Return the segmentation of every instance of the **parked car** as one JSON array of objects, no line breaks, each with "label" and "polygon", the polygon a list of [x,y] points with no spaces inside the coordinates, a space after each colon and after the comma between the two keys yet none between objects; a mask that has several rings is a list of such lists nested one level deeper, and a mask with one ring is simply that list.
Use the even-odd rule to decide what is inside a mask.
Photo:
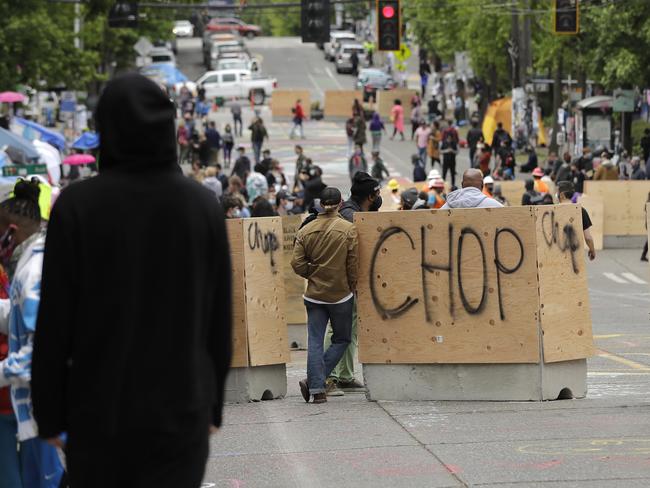
[{"label": "parked car", "polygon": [[356,85],[357,89],[363,90],[363,101],[368,102],[372,98],[376,101],[376,92],[379,90],[391,90],[395,88],[397,84],[391,75],[380,69],[374,68],[367,68],[359,71]]},{"label": "parked car", "polygon": [[271,96],[273,91],[277,86],[277,80],[272,78],[260,76],[251,72],[250,70],[224,70],[222,71],[211,71],[207,72],[196,81],[196,86],[205,90],[206,98],[211,99],[219,97],[226,99],[233,98],[239,98],[252,99],[256,105],[260,105],[264,103],[265,99]]},{"label": "parked car", "polygon": [[209,70],[212,64],[219,56],[221,52],[226,52],[226,48],[230,48],[230,52],[248,52],[241,40],[225,40],[223,41],[220,40],[216,41],[211,41],[210,47],[205,60],[205,65]]},{"label": "parked car", "polygon": [[262,31],[260,27],[252,24],[248,24],[237,18],[229,17],[231,18],[221,17],[213,17],[205,28],[208,30],[214,32],[235,32],[250,39],[261,35]]},{"label": "parked car", "polygon": [[242,53],[224,53],[219,56],[217,60],[212,63],[214,71],[217,71],[233,69],[242,70],[249,70],[253,72],[258,72],[260,67],[258,60]]},{"label": "parked car", "polygon": [[366,55],[365,50],[362,44],[354,42],[341,44],[336,54],[335,61],[336,70],[338,73],[347,72],[352,72],[353,70],[351,59],[352,54],[355,53],[358,57],[358,69],[366,65]]},{"label": "parked car", "polygon": [[174,21],[174,26],[172,30],[173,34],[177,37],[194,37],[194,27],[192,23],[188,20]]},{"label": "parked car", "polygon": [[340,45],[340,41],[346,40],[351,41],[356,41],[356,37],[354,33],[349,31],[337,31],[331,33],[329,42],[325,43],[324,48],[324,55],[326,60],[330,61],[334,61],[336,53]]},{"label": "parked car", "polygon": [[151,63],[168,63],[176,65],[176,59],[174,53],[169,49],[165,47],[155,47],[150,50],[147,56],[150,60]]}]

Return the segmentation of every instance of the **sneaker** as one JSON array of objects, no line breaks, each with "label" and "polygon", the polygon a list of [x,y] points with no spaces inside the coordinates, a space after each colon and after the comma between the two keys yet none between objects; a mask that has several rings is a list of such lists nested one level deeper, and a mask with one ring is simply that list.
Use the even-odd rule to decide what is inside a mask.
[{"label": "sneaker", "polygon": [[336,382],[332,380],[328,379],[326,382],[326,395],[329,396],[333,397],[340,396],[344,396],[344,392],[339,389]]},{"label": "sneaker", "polygon": [[648,257],[646,256],[642,256],[641,259],[641,261],[646,262],[648,262]]},{"label": "sneaker", "polygon": [[299,383],[301,393],[304,400],[308,403],[310,399],[310,395],[307,380],[300,380]]},{"label": "sneaker", "polygon": [[315,404],[319,404],[326,403],[327,401],[326,393],[315,393],[314,396],[313,403]]},{"label": "sneaker", "polygon": [[338,380],[337,385],[338,388],[344,391],[351,391],[366,392],[366,387],[357,380],[353,378],[352,380],[348,381]]}]

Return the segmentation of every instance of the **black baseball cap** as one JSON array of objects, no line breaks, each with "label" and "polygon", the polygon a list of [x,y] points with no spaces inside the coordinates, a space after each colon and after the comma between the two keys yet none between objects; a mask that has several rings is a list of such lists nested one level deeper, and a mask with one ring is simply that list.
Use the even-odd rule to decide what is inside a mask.
[{"label": "black baseball cap", "polygon": [[333,187],[327,187],[321,192],[320,199],[321,205],[326,206],[330,206],[337,205],[341,202],[342,198],[341,192],[337,188]]},{"label": "black baseball cap", "polygon": [[280,190],[276,195],[276,199],[278,202],[282,199],[290,200],[292,201],[296,199],[296,197],[290,193],[285,190]]}]

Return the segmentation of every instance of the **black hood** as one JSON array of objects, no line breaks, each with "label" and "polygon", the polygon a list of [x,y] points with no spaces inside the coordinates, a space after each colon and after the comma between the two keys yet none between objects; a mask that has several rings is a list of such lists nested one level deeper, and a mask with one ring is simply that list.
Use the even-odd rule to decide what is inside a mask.
[{"label": "black hood", "polygon": [[175,131],[175,109],[173,104],[161,88],[152,81],[137,73],[131,73],[117,77],[109,82],[101,95],[97,107],[95,118],[100,138],[100,153],[99,168],[100,172],[116,169],[122,171],[181,170],[177,165]]}]

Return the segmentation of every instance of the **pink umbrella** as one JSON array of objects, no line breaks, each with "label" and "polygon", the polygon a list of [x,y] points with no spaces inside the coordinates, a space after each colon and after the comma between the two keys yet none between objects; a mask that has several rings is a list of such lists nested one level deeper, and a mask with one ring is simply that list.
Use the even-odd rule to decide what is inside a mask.
[{"label": "pink umbrella", "polygon": [[25,95],[17,92],[6,91],[0,93],[0,103],[9,103],[22,102],[26,100]]},{"label": "pink umbrella", "polygon": [[66,157],[63,161],[63,164],[68,165],[79,165],[93,163],[96,161],[95,157],[91,155],[87,154],[75,154]]}]

